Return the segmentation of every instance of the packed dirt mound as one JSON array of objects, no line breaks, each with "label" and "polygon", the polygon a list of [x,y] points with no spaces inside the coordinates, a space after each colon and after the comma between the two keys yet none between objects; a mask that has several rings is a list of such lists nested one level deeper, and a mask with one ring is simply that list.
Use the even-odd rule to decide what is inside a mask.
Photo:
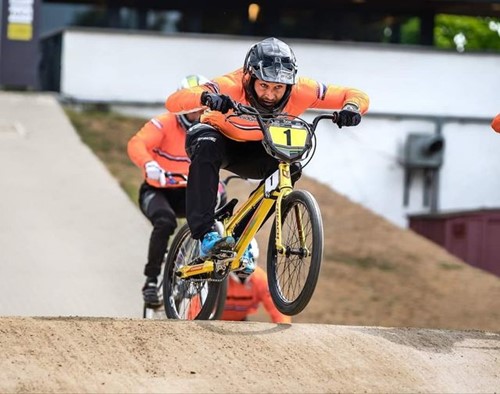
[{"label": "packed dirt mound", "polygon": [[[494,333],[500,326],[500,279],[474,268],[455,258],[436,245],[409,231],[400,229],[328,188],[304,176],[297,186],[315,194],[322,211],[325,230],[325,253],[320,279],[311,303],[288,325],[251,322],[188,322],[157,320],[66,317],[0,317],[0,392],[257,392],[500,392],[500,333]],[[79,291],[85,275],[69,273],[66,256],[71,255],[74,268],[74,253],[58,253],[53,278],[57,285],[33,274],[33,263],[48,273],[50,259],[44,257],[37,248],[25,249],[38,255],[27,262],[29,269],[23,268],[18,258],[10,258],[9,264],[23,280],[18,282],[3,264],[3,275],[13,283],[25,283],[30,277],[38,286],[16,287],[23,291],[6,303],[17,311],[29,301],[31,307],[45,307],[55,296],[59,313],[79,313],[69,304],[60,282],[70,287],[69,293],[93,312],[111,295],[118,298],[140,317],[140,273],[143,257],[132,257],[124,245],[132,247],[129,240],[147,236],[149,231],[145,226],[133,225],[126,219],[132,234],[116,235],[112,245],[127,255],[127,260],[110,248],[109,237],[102,237],[89,248],[80,247],[81,251],[91,252],[107,263],[91,268],[101,260],[90,258],[82,261],[85,272],[98,274],[98,280],[88,277],[92,284]],[[68,233],[67,217],[63,217],[57,227],[49,204],[35,206],[49,218],[55,232]],[[229,192],[243,200],[253,186],[243,181],[233,181]],[[49,118],[42,101],[35,103],[45,115],[25,123],[33,129],[48,130],[52,127],[39,127],[39,120]],[[51,166],[46,168],[39,162],[42,184],[47,187],[47,169],[54,165],[53,156],[46,155]],[[266,255],[268,224],[259,237],[262,257]],[[91,182],[87,187],[95,192],[100,209],[105,194]],[[110,143],[103,147],[119,147],[118,158],[128,163],[123,145]],[[132,273],[127,281],[118,275],[137,266],[137,287]],[[103,136],[113,130],[125,141],[129,137],[116,127],[103,127]],[[46,286],[49,295],[40,297],[31,290]],[[147,251],[144,245],[132,249],[141,256]],[[96,287],[112,292],[104,297],[95,291]],[[87,220],[91,231],[102,223]],[[122,229],[124,219],[121,215],[114,224]],[[133,206],[129,204],[125,210],[115,206],[115,214],[120,214]],[[100,283],[110,279],[119,289]],[[16,105],[26,114],[33,114],[25,106]],[[55,145],[43,134],[45,146]],[[80,236],[84,246],[91,238]],[[74,248],[75,242],[65,242],[67,248]],[[378,328],[374,326],[418,328]],[[266,319],[261,313],[253,319]],[[111,263],[121,265],[119,271]],[[17,234],[8,229],[9,236]]]},{"label": "packed dirt mound", "polygon": [[0,347],[2,351],[0,362],[0,392],[58,392],[127,393],[131,392],[250,393],[374,392],[397,393],[409,392],[470,393],[500,391],[500,334],[475,331],[454,331],[337,326],[306,324],[281,325],[253,322],[207,322],[64,318],[0,318]]}]

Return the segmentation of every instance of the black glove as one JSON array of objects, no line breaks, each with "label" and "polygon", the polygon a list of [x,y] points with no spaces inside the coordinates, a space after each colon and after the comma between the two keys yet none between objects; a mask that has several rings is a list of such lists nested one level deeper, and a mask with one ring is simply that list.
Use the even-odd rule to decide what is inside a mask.
[{"label": "black glove", "polygon": [[211,93],[207,91],[204,91],[201,96],[201,104],[207,106],[212,110],[218,111],[224,114],[228,112],[229,110],[235,108],[232,100],[229,96],[221,94]]},{"label": "black glove", "polygon": [[336,123],[340,129],[344,126],[354,126],[358,125],[361,121],[361,116],[358,109],[355,105],[351,104],[346,104],[343,108],[339,113],[338,119]]}]

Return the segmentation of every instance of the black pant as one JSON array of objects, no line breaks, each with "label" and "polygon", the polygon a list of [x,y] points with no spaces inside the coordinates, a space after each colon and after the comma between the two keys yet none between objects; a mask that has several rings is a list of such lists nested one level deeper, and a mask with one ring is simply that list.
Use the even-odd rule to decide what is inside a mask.
[{"label": "black pant", "polygon": [[161,272],[161,265],[166,252],[169,239],[177,227],[177,218],[185,217],[186,207],[186,188],[156,188],[144,182],[141,186],[139,193],[139,201],[140,209],[153,225],[153,229],[150,237],[147,264],[145,265],[144,274],[149,277],[157,277]]},{"label": "black pant", "polygon": [[193,238],[200,239],[211,230],[214,224],[214,215],[216,204],[220,168],[228,170],[244,178],[262,179],[272,174],[278,167],[278,161],[267,154],[261,142],[238,142],[228,138],[212,127],[205,124],[199,124],[189,129],[186,141],[186,150],[190,156],[191,160],[187,190],[187,219]]}]

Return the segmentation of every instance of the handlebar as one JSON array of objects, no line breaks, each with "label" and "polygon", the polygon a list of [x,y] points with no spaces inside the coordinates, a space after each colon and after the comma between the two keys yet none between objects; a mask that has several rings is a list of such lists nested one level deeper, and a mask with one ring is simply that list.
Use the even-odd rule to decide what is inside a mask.
[{"label": "handlebar", "polygon": [[[166,171],[164,171],[165,177],[168,183],[173,184],[183,184],[187,183],[188,177],[188,176],[182,173],[178,173]],[[230,180],[235,179],[245,179],[237,175],[229,175],[224,179],[219,182],[222,182],[225,186],[228,184]],[[180,180],[174,179],[176,178],[180,178]]]},{"label": "handlebar", "polygon": [[[260,126],[264,128],[264,119],[263,117],[256,108],[233,101],[235,115],[248,115],[255,116]],[[339,120],[339,112],[335,111],[330,114],[322,114],[315,117],[311,123],[303,121],[310,127],[310,131],[314,133],[318,124],[321,120],[328,119],[332,120],[333,123],[337,124]],[[282,116],[286,116],[295,118],[299,118],[297,117],[288,115],[284,113],[280,113],[275,115],[277,117]]]},{"label": "handlebar", "polygon": [[[184,174],[167,171],[164,172],[167,182],[167,183],[172,184],[183,184],[187,183],[187,176]],[[182,180],[178,180],[174,178],[179,178]]]}]

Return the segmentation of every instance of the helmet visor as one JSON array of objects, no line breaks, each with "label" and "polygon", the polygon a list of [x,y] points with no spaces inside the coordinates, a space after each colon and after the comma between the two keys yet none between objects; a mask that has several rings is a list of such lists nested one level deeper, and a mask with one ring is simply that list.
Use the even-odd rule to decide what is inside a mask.
[{"label": "helmet visor", "polygon": [[[289,85],[293,85],[295,82],[295,65],[291,62],[270,60],[265,60],[259,61],[258,65],[255,69],[255,76],[260,79],[269,82],[277,83],[281,83]],[[277,60],[282,60],[278,58],[277,58]]]}]

